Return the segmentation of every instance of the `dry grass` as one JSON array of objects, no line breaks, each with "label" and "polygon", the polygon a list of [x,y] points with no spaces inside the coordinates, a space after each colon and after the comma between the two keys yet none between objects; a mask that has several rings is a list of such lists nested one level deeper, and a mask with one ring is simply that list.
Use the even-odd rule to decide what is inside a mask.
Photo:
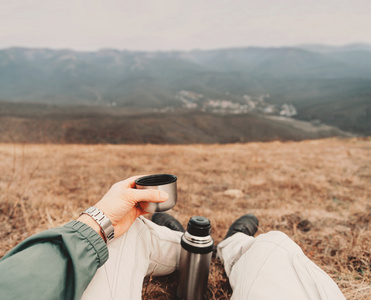
[{"label": "dry grass", "polygon": [[[33,233],[62,224],[78,216],[78,212],[100,199],[112,183],[135,174],[160,173],[164,172],[175,174],[179,177],[178,189],[179,201],[171,213],[185,225],[191,215],[203,215],[211,220],[213,227],[213,236],[217,244],[221,241],[232,221],[242,214],[252,211],[259,218],[261,226],[259,233],[275,230],[283,231],[299,244],[307,255],[334,279],[348,299],[371,299],[371,287],[370,253],[371,245],[371,139],[353,139],[345,140],[330,139],[326,140],[281,143],[277,142],[222,145],[161,146],[147,145],[142,146],[84,145],[20,145],[0,144],[0,219],[2,226],[0,247],[2,256],[19,242]],[[146,278],[145,289],[147,293],[146,299],[171,299],[175,293],[176,275],[163,278]],[[208,293],[209,299],[229,299],[231,291],[221,265],[214,259],[210,276]],[[232,196],[225,193],[229,188],[243,191],[240,195]]]}]

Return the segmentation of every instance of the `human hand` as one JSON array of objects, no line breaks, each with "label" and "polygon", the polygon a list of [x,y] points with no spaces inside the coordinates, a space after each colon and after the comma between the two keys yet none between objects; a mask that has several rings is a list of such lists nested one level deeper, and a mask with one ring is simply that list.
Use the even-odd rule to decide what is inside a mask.
[{"label": "human hand", "polygon": [[[143,201],[156,202],[165,202],[168,198],[168,194],[164,191],[149,189],[135,189],[135,180],[141,176],[134,176],[122,181],[115,183],[99,202],[94,206],[102,211],[109,218],[113,225],[115,230],[115,237],[120,236],[128,230],[136,218],[147,213],[147,212],[142,209],[139,203]],[[89,216],[84,214],[79,217],[78,220],[87,224],[90,226],[101,235],[99,225]]]}]

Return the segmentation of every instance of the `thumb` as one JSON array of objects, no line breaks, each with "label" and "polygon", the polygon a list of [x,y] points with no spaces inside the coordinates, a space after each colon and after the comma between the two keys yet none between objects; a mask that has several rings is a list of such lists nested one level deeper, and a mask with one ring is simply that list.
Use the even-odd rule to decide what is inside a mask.
[{"label": "thumb", "polygon": [[132,199],[136,202],[144,202],[142,201],[149,202],[163,202],[167,200],[168,200],[169,196],[167,192],[161,190],[149,189],[133,189],[131,190],[132,194]]}]

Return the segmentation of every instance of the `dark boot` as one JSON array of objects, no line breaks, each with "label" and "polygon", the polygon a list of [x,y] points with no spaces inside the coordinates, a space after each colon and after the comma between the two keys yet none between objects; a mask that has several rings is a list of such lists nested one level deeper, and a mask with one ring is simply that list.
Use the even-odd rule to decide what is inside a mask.
[{"label": "dark boot", "polygon": [[164,226],[172,230],[176,231],[185,232],[184,228],[183,227],[179,222],[178,220],[166,213],[154,213],[152,217],[152,221],[157,224],[161,226]]},{"label": "dark boot", "polygon": [[231,236],[237,232],[241,232],[245,234],[250,236],[254,236],[258,228],[259,224],[258,219],[252,214],[247,214],[237,219],[230,227],[225,238],[223,239],[225,239]]}]

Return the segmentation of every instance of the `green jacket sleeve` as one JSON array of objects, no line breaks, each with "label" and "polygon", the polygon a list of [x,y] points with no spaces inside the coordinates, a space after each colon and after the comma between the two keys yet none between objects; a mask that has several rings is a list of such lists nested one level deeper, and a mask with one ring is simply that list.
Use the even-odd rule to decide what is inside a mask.
[{"label": "green jacket sleeve", "polygon": [[108,258],[108,251],[105,242],[92,228],[85,224],[77,221],[72,221],[64,226],[44,231],[25,240],[18,245],[3,257],[0,261],[0,299],[5,299],[9,300],[14,299],[35,299],[39,300],[46,299],[80,299],[84,291],[90,282],[99,267],[103,265]]}]

